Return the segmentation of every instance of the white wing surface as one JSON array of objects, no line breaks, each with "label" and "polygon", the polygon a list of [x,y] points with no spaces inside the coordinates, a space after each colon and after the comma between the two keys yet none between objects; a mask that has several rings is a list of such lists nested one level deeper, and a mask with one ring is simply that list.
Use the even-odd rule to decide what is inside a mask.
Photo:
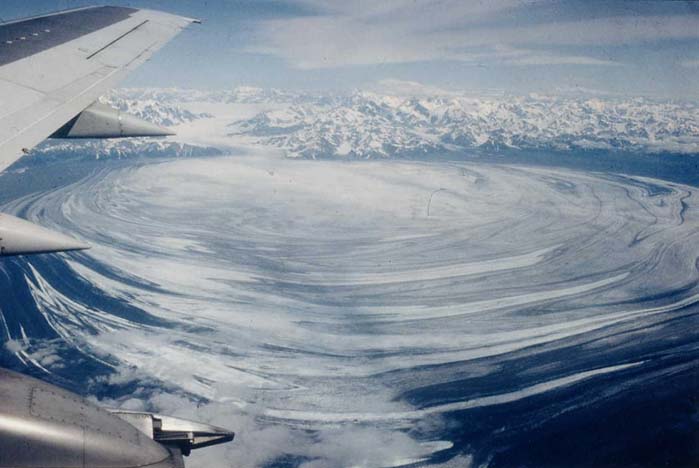
[{"label": "white wing surface", "polygon": [[99,97],[125,77],[128,72],[141,64],[184,28],[196,20],[155,11],[120,7],[100,6],[66,11],[0,25],[0,171],[5,169],[29,149],[48,137],[83,111]]}]

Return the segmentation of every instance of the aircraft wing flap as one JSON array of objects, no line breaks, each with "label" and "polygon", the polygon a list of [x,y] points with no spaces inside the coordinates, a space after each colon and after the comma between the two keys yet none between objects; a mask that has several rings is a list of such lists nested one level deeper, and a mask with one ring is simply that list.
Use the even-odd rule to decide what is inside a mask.
[{"label": "aircraft wing flap", "polygon": [[129,65],[134,59],[146,50],[153,53],[183,29],[195,20],[150,10],[138,10],[129,20],[114,26],[114,31],[100,43],[92,41],[93,47],[87,49],[86,60],[93,61],[106,65],[119,67]]}]

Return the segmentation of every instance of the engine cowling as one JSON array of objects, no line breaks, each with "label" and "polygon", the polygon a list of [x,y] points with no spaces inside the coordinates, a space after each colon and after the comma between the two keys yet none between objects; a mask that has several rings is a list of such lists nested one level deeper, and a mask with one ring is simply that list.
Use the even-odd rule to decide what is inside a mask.
[{"label": "engine cowling", "polygon": [[28,221],[5,214],[0,213],[0,256],[7,256],[57,252],[88,249],[89,246],[68,236],[39,226]]},{"label": "engine cowling", "polygon": [[204,424],[152,414],[103,409],[72,393],[41,381],[0,368],[0,468],[141,468],[184,468],[183,456],[191,450],[233,440],[234,434],[227,430]]}]

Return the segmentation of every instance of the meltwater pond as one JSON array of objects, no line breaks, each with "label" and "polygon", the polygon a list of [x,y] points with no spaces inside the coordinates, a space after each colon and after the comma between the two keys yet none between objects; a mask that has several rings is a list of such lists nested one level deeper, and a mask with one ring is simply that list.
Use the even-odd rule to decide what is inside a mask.
[{"label": "meltwater pond", "polygon": [[295,161],[243,156],[227,158],[93,165],[82,174],[6,201],[3,210],[72,234],[94,246],[86,253],[2,261],[1,336],[6,345],[0,363],[94,396],[106,404],[150,408],[209,421],[238,431],[236,442],[193,458],[191,466],[487,466],[694,465],[699,459],[699,319],[699,201],[693,187],[650,178],[541,167],[470,162],[357,162]]}]

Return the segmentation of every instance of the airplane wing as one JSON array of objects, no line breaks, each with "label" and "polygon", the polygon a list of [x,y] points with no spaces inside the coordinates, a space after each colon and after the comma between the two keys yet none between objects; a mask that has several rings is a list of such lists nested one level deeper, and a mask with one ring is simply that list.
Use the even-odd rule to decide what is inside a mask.
[{"label": "airplane wing", "polygon": [[[71,10],[0,25],[0,173],[30,148],[50,136],[58,138],[103,138],[168,134],[166,130],[141,121],[95,101],[194,20],[159,12],[119,7],[102,6]],[[0,466],[25,467],[52,466],[184,468],[183,457],[192,450],[234,440],[232,432],[213,426],[155,414],[101,409],[76,395],[40,381],[0,369]],[[86,247],[73,239],[0,212],[0,256],[82,249]]]},{"label": "airplane wing", "polygon": [[[101,6],[70,10],[8,23],[0,25],[0,173],[31,148],[51,135],[68,138],[161,135],[166,132],[99,106],[95,101],[187,26],[196,20],[155,11],[113,6]],[[0,213],[0,255],[35,253],[86,248],[69,238]]]},{"label": "airplane wing", "polygon": [[0,146],[0,171],[4,170],[26,151],[45,139],[76,116],[143,62],[194,20],[160,12],[121,7],[103,6],[71,10],[0,25]]}]

